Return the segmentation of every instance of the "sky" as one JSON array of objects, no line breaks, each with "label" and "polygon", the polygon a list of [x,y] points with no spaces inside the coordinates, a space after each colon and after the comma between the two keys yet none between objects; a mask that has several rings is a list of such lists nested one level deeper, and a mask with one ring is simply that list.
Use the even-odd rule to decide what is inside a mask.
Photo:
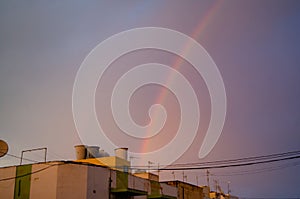
[{"label": "sky", "polygon": [[[114,122],[110,108],[110,99],[113,86],[124,73],[139,64],[157,62],[174,68],[186,77],[192,85],[199,100],[199,107],[201,114],[199,129],[193,142],[188,149],[175,163],[186,163],[258,156],[299,150],[300,88],[300,57],[300,1],[283,0],[223,1],[168,1],[48,1],[0,1],[0,138],[9,144],[9,154],[19,156],[22,150],[43,147],[48,147],[48,160],[75,159],[74,145],[82,143],[74,122],[72,110],[72,91],[77,72],[87,55],[101,42],[113,35],[133,28],[150,27],[162,27],[178,31],[191,37],[204,47],[218,67],[226,89],[227,103],[226,119],[222,133],[212,151],[203,159],[198,159],[198,152],[209,123],[211,104],[207,87],[201,75],[197,74],[189,62],[179,60],[178,56],[161,50],[149,49],[134,51],[122,56],[113,62],[103,76],[97,87],[95,98],[95,106],[98,119],[108,137],[119,147],[127,146],[132,152],[146,152],[158,149],[170,141],[178,128],[180,117],[179,103],[174,94],[164,87],[156,85],[147,85],[138,89],[130,100],[130,113],[134,121],[142,126],[149,123],[148,109],[157,102],[164,106],[169,116],[162,131],[151,139],[135,139],[123,133]],[[273,164],[231,169],[219,169],[211,170],[211,186],[216,179],[226,191],[228,180],[233,194],[243,197],[300,197],[300,173],[299,160]],[[205,171],[187,171],[187,182],[196,183],[195,176],[199,176],[199,184],[206,184]],[[0,159],[0,167],[19,164],[20,159],[6,156]],[[43,160],[42,153],[37,152],[25,155],[28,159]],[[171,172],[161,172],[161,177],[167,180],[173,179]],[[176,179],[182,179],[182,174],[178,170],[175,174]],[[243,175],[234,175],[239,172]],[[260,170],[264,172],[254,172]]]}]

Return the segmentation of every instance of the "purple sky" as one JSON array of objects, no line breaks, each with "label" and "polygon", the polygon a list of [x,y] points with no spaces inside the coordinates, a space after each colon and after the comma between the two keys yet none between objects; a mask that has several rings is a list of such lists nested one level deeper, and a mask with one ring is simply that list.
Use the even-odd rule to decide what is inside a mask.
[{"label": "purple sky", "polygon": [[[227,115],[224,128],[218,143],[208,156],[201,161],[215,160],[255,156],[299,150],[300,90],[300,55],[300,1],[281,0],[263,1],[232,1],[220,2],[208,0],[206,1],[135,1],[123,2],[69,1],[33,2],[1,1],[0,6],[0,139],[6,140],[10,146],[9,154],[20,155],[21,150],[39,147],[48,147],[49,151],[48,159],[75,159],[73,145],[80,144],[80,140],[76,131],[72,114],[72,91],[76,73],[87,54],[102,41],[116,33],[138,27],[154,26],[174,29],[192,37],[199,24],[205,23],[204,27],[195,39],[207,50],[219,68],[226,88],[227,100]],[[230,181],[233,194],[248,197],[300,197],[300,167],[291,165],[300,162],[296,160],[274,164],[236,169],[212,170],[211,182],[216,178],[226,191],[226,182]],[[133,65],[155,61],[171,66],[176,56],[165,52],[150,50],[129,53],[115,62],[105,76],[107,83],[99,86],[96,95],[98,119],[103,121],[108,131],[117,131],[102,101],[109,96],[109,89],[124,70]],[[183,63],[179,70],[190,80],[197,93],[200,103],[201,114],[200,129],[194,142],[187,152],[176,163],[200,162],[197,155],[208,123],[210,108],[208,92],[202,79],[196,76],[188,63]],[[119,139],[115,134],[110,133],[111,138],[121,145],[131,145],[132,150],[153,149],[162,145],[172,137],[172,133],[178,124],[178,111],[176,99],[170,92],[164,104],[171,113],[165,130],[157,142],[142,142]],[[137,91],[132,99],[130,109],[136,122],[140,124],[147,124],[148,120],[147,113],[148,109],[155,101],[163,88],[151,85]],[[195,176],[199,176],[199,183],[205,184],[204,170],[187,173],[189,182],[196,183]],[[18,164],[20,160],[6,156],[0,159],[0,166]],[[236,172],[256,171],[271,166],[274,171],[243,175],[232,175]],[[27,157],[40,161],[42,155],[37,153]],[[161,175],[166,179],[173,179],[172,174],[166,172]],[[182,173],[176,172],[176,177],[182,180]],[[220,5],[215,9],[210,9],[216,4]],[[274,170],[277,166],[285,169]]]}]

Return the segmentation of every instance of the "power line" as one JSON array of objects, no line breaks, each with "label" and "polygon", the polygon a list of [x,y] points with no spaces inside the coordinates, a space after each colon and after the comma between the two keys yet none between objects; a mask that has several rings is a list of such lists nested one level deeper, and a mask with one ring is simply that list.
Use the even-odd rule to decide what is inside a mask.
[{"label": "power line", "polygon": [[[31,162],[36,163],[40,163],[41,161],[34,160],[32,159],[26,158],[11,154],[8,153],[5,155],[15,158],[22,160],[21,159]],[[53,152],[49,151],[47,151],[47,155],[49,155],[53,157],[56,156],[56,158],[59,157],[57,158],[67,159]],[[37,154],[35,154],[33,155],[40,157],[38,158],[42,158],[42,156]]]},{"label": "power line", "polygon": [[22,158],[18,156],[11,154],[7,154],[9,153],[5,154],[11,157],[18,158],[16,159],[21,159],[32,162],[37,163],[39,163],[39,161],[34,160],[26,158]]},{"label": "power line", "polygon": [[288,152],[275,154],[259,156],[255,156],[243,158],[233,159],[229,159],[213,161],[203,162],[190,163],[174,164],[168,166],[184,166],[188,165],[199,166],[213,165],[220,164],[232,163],[249,162],[261,160],[266,160],[273,159],[290,156],[300,155],[300,151],[291,151],[293,152]]},{"label": "power line", "polygon": [[[282,153],[273,154],[269,155],[255,156],[242,158],[234,159],[229,159],[213,161],[205,162],[187,163],[177,164],[165,165],[159,170],[181,170],[186,169],[184,170],[193,169],[204,169],[219,168],[232,167],[243,166],[259,164],[274,162],[283,161],[285,160],[296,159],[300,157],[300,151],[298,150],[299,151],[294,151]],[[142,169],[146,166],[137,166],[134,168],[138,169]],[[153,170],[158,170],[156,169],[150,169]]]},{"label": "power line", "polygon": [[[269,155],[255,156],[242,158],[234,159],[229,159],[212,161],[202,162],[187,163],[183,163],[167,165],[160,165],[160,167],[167,167],[169,168],[173,167],[177,168],[176,167],[196,166],[208,166],[212,165],[213,166],[227,164],[239,163],[252,162],[265,160],[278,159],[284,157],[288,157],[300,155],[300,151],[298,150],[299,151],[294,151],[282,153],[273,154]],[[135,168],[140,169],[147,167],[149,166],[135,166]],[[158,170],[156,169],[151,169],[154,170]]]},{"label": "power line", "polygon": [[190,167],[185,167],[167,168],[162,168],[159,170],[194,170],[213,169],[222,168],[235,167],[246,166],[259,164],[263,164],[268,163],[281,161],[288,160],[296,159],[300,158],[300,155],[296,156],[290,157],[276,159],[260,161],[252,162],[243,163],[235,164],[230,164],[216,165],[208,166]]},{"label": "power line", "polygon": [[294,163],[290,163],[282,165],[273,166],[262,168],[260,168],[249,170],[240,171],[227,173],[213,173],[214,176],[235,176],[244,175],[255,174],[267,172],[271,172],[274,171],[288,168],[298,166],[300,165],[300,162],[292,162]]}]

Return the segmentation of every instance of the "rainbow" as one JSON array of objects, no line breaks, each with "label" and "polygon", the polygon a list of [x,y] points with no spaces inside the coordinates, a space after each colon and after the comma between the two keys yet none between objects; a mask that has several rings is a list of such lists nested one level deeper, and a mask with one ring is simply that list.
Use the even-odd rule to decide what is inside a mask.
[{"label": "rainbow", "polygon": [[[205,29],[210,22],[212,21],[215,14],[220,8],[223,1],[224,0],[219,0],[212,4],[198,24],[195,30],[192,32],[191,37],[196,40],[203,34]],[[164,89],[159,93],[159,94],[155,102],[155,104],[160,104],[164,103],[165,100],[168,92]],[[183,62],[183,60],[181,57],[177,57],[172,65],[172,67],[176,70],[180,71],[179,70]],[[187,43],[186,43],[182,50],[183,54],[184,55],[188,54],[191,50],[192,44],[193,43],[189,42]],[[166,85],[170,85],[171,83],[175,81],[175,77],[174,73],[170,73],[170,74],[166,79]],[[146,150],[148,143],[146,140],[143,144],[142,151],[140,152],[147,152]],[[157,118],[158,117],[154,117],[152,122],[155,124],[155,118]],[[153,129],[148,128],[148,132],[149,132]]]}]

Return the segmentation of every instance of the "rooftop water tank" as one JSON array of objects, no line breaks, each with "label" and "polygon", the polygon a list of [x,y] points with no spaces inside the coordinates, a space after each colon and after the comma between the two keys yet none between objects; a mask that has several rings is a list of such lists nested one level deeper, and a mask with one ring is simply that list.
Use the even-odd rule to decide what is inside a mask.
[{"label": "rooftop water tank", "polygon": [[125,160],[129,159],[127,158],[128,154],[128,148],[118,148],[116,149],[115,150],[115,156],[123,159]]},{"label": "rooftop water tank", "polygon": [[76,156],[77,160],[86,159],[87,155],[87,150],[85,145],[76,145],[75,147],[74,145],[76,152]]},{"label": "rooftop water tank", "polygon": [[95,146],[88,146],[87,149],[87,158],[96,158],[100,157],[99,152],[99,148],[101,147]]},{"label": "rooftop water tank", "polygon": [[102,150],[100,150],[99,153],[99,157],[109,157],[110,156],[106,151]]}]

